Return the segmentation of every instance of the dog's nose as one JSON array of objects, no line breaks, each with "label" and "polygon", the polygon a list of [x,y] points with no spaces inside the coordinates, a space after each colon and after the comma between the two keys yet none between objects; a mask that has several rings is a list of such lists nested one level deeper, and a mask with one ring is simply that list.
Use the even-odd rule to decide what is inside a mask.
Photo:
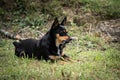
[{"label": "dog's nose", "polygon": [[68,43],[73,39],[70,37],[64,42]]},{"label": "dog's nose", "polygon": [[69,39],[70,41],[73,40],[70,36]]}]

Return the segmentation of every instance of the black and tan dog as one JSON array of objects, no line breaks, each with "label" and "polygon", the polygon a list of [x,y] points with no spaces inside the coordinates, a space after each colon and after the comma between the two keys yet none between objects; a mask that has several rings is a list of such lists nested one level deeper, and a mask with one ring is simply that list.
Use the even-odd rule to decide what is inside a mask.
[{"label": "black and tan dog", "polygon": [[70,58],[65,54],[63,54],[63,49],[65,46],[67,42],[68,44],[71,40],[70,36],[68,36],[67,32],[64,25],[65,25],[67,19],[66,16],[60,24],[59,23],[57,18],[55,18],[55,19],[50,30],[39,40],[34,39],[30,39],[20,40],[20,42],[15,42],[17,41],[13,42],[13,43],[15,47],[15,55],[19,57],[27,57],[31,58],[34,57],[38,59],[53,60],[54,60],[61,57],[66,58]]}]

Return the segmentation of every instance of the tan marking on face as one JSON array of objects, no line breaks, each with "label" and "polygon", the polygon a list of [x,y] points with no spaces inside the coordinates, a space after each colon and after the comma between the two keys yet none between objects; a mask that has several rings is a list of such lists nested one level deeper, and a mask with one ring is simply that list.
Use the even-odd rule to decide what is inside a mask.
[{"label": "tan marking on face", "polygon": [[68,39],[70,37],[66,36],[61,36],[58,34],[56,34],[56,46],[59,46],[62,42],[63,41]]},{"label": "tan marking on face", "polygon": [[63,32],[67,33],[69,31],[63,30]]},{"label": "tan marking on face", "polygon": [[65,30],[63,30],[63,32],[68,32]]}]

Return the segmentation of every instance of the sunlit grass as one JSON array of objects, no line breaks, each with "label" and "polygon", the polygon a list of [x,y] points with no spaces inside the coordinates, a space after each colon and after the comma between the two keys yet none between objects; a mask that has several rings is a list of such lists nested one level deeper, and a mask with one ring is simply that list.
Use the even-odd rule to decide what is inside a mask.
[{"label": "sunlit grass", "polygon": [[[94,36],[90,31],[86,32],[83,31],[84,26],[81,26],[77,27],[75,23],[71,22],[72,26],[67,28],[70,35],[71,36],[78,38],[74,40],[69,44],[68,44],[64,50],[64,53],[68,55],[74,60],[73,62],[69,61],[65,62],[66,61],[60,61],[60,60],[54,63],[43,61],[45,60],[40,60],[24,58],[19,58],[14,55],[14,47],[12,43],[14,41],[7,39],[0,39],[0,80],[120,80],[120,45],[116,43],[117,44],[112,44],[112,45],[104,41],[104,39],[98,36]],[[52,1],[53,3],[49,5],[45,5],[42,6],[46,11],[41,12],[44,13],[54,16],[60,16],[62,13],[62,11],[58,9],[66,5],[67,8],[73,8],[78,9],[75,7],[79,7],[78,2],[80,5],[80,9],[84,11],[90,11],[97,15],[101,15],[101,17],[106,18],[116,18],[120,17],[120,7],[119,9],[120,0],[70,0],[70,3],[66,0],[63,2],[55,0],[56,1]],[[24,27],[29,26],[33,29],[37,29],[41,30],[40,26],[43,26],[46,22],[46,15],[38,16],[42,14],[34,14],[36,13],[29,15],[24,18],[19,16],[14,16],[13,19],[12,24],[10,23],[12,22],[6,22],[8,23],[2,22],[6,25],[10,25],[8,26],[13,25],[13,31],[17,31],[18,27],[19,26]],[[42,27],[45,28],[43,32],[49,28]],[[49,1],[45,3],[49,4]],[[82,12],[78,13],[81,14],[81,13]]]},{"label": "sunlit grass", "polygon": [[[62,61],[58,61],[54,63],[43,61],[45,60],[39,60],[24,58],[19,58],[14,55],[14,48],[12,44],[12,40],[7,40],[3,39],[2,44],[0,48],[0,62],[1,60],[0,67],[0,79],[5,80],[3,79],[12,80],[53,80],[64,80],[62,79],[68,80],[66,79],[75,80],[100,80],[118,80],[120,79],[119,75],[120,75],[119,65],[120,66],[119,61],[120,63],[120,51],[115,48],[112,47],[107,44],[104,43],[104,41],[102,41],[104,44],[103,48],[104,47],[107,49],[103,51],[100,48],[99,50],[99,46],[96,46],[96,48],[91,47],[87,47],[89,46],[85,44],[88,42],[96,42],[94,44],[98,45],[99,40],[96,38],[91,38],[91,36],[87,35],[86,36],[82,38],[78,36],[78,40],[74,40],[69,44],[66,47],[64,51],[67,54],[73,59],[74,59],[74,62],[69,62],[71,61],[66,62]],[[93,45],[92,43],[90,44]],[[79,33],[78,31],[77,33]],[[76,35],[75,33],[74,35]]]}]

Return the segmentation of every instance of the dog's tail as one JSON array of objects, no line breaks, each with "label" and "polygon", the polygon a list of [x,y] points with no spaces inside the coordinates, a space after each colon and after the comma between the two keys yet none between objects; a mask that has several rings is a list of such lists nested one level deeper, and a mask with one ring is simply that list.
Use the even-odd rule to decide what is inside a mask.
[{"label": "dog's tail", "polygon": [[19,35],[15,35],[8,32],[2,29],[0,29],[0,35],[4,36],[10,39],[17,40],[22,40],[22,39]]}]

